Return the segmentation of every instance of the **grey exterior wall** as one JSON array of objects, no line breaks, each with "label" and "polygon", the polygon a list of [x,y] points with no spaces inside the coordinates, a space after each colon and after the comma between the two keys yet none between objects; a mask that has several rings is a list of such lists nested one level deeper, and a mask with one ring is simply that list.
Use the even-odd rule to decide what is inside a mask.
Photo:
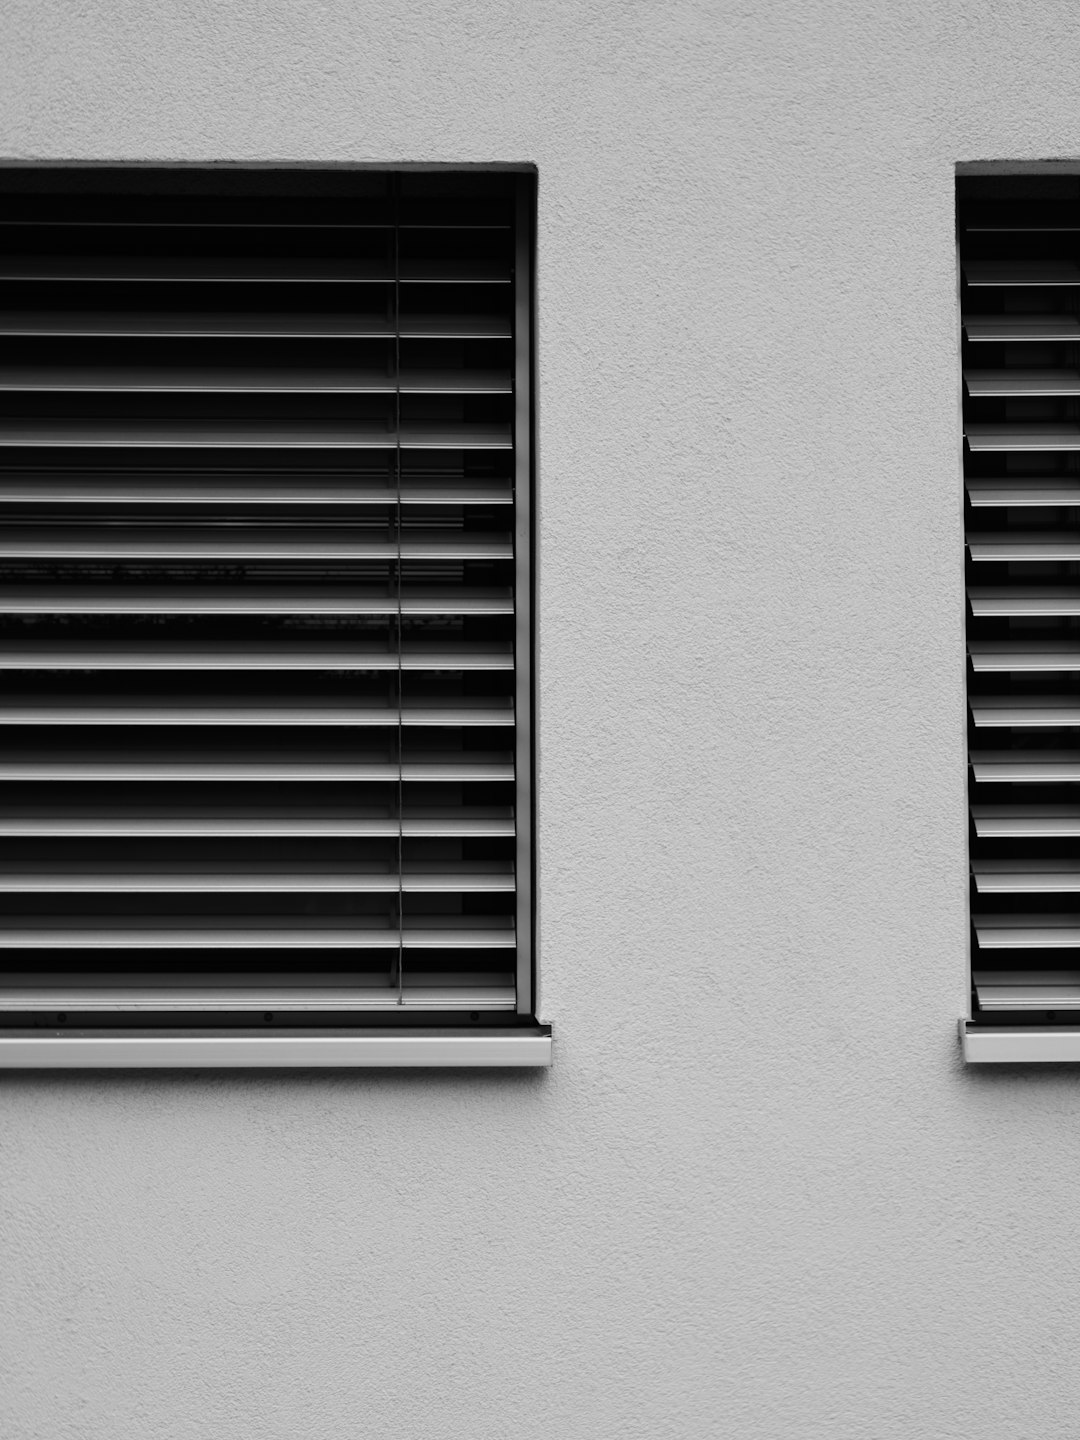
[{"label": "grey exterior wall", "polygon": [[0,1434],[7,1440],[185,1440],[384,1436],[400,1440],[652,1440],[1075,1436],[1080,1079],[1075,1072],[963,1073],[954,1028],[966,1000],[961,530],[953,162],[1078,154],[1080,13],[1065,0],[884,3],[505,3],[501,0],[6,1],[0,9],[0,153],[13,157],[536,161],[540,172],[542,1013],[557,1027],[551,1074],[11,1077],[0,1082]]}]

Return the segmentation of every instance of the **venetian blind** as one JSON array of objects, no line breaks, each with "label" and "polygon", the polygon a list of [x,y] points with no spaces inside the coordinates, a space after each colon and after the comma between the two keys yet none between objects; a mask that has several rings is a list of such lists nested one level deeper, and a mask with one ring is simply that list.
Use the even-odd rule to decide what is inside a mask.
[{"label": "venetian blind", "polygon": [[249,1024],[487,1023],[532,1013],[530,351],[532,177],[512,172],[92,167],[5,171],[0,218],[0,1012],[23,1023]]},{"label": "venetian blind", "polygon": [[[1075,1026],[1080,999],[1080,521],[1080,179],[1066,176],[966,176],[958,182],[962,296],[968,611],[969,758],[973,1013],[982,1026],[1022,1027]],[[1037,1052],[1015,1052],[1015,1058],[1040,1058]]]}]

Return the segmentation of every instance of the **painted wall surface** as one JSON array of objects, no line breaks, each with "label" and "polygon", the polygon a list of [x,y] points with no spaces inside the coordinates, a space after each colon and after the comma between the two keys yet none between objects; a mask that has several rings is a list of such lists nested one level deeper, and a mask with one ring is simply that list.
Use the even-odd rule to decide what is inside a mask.
[{"label": "painted wall surface", "polygon": [[955,1040],[966,966],[961,537],[953,168],[958,159],[1080,154],[1080,11],[1065,0],[763,3],[377,0],[5,0],[0,9],[0,153],[12,157],[536,161],[540,171],[542,1012],[557,1028],[551,1073],[9,1078],[0,1083],[0,1429],[3,1440],[339,1440],[630,1440],[1070,1437],[1078,1430],[1080,1076],[1073,1072],[964,1073]]}]

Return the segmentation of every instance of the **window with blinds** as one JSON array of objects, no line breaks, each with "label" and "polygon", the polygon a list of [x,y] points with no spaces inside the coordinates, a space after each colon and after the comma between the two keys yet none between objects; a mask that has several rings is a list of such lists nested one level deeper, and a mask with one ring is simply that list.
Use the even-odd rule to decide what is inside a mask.
[{"label": "window with blinds", "polygon": [[967,597],[972,1019],[961,1028],[968,1060],[1080,1060],[1080,391],[1080,175],[987,173],[958,177],[958,213],[961,284]]},{"label": "window with blinds", "polygon": [[0,1064],[546,1063],[549,1033],[534,1020],[532,592],[532,341],[535,175],[526,169],[13,167],[0,173]]}]

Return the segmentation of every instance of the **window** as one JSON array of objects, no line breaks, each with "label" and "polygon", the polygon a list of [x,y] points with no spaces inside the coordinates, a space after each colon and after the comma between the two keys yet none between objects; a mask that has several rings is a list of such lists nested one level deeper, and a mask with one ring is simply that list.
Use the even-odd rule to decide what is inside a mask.
[{"label": "window", "polygon": [[1053,173],[961,175],[958,195],[963,331],[965,517],[966,521],[971,895],[972,1019],[961,1026],[967,1060],[1080,1060],[1080,578],[1080,174]]},{"label": "window", "polygon": [[13,166],[0,172],[0,787],[0,1064],[9,1066],[546,1064],[550,1032],[535,1021],[532,679],[532,289],[535,175],[526,169]]}]

